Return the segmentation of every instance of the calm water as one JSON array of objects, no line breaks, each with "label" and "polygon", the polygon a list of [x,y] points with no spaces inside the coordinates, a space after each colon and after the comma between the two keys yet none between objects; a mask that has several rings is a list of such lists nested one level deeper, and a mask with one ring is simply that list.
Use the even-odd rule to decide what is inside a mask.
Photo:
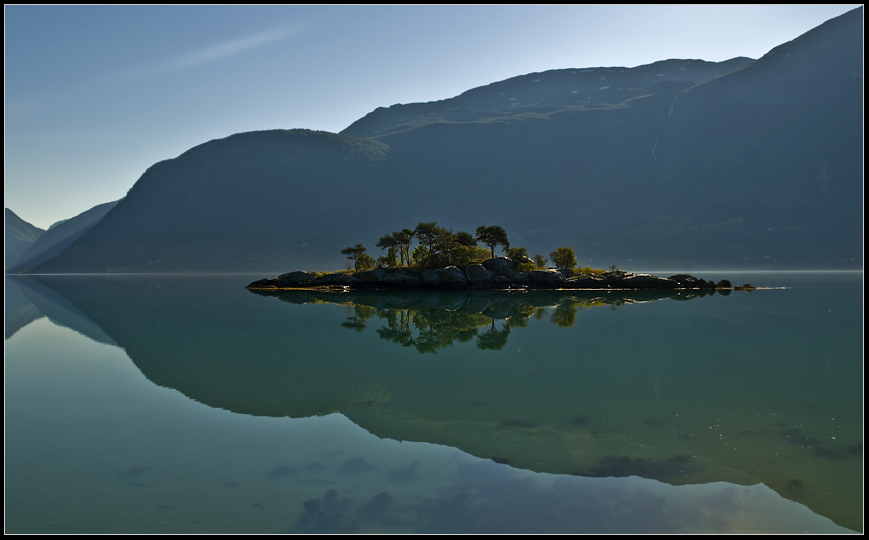
[{"label": "calm water", "polygon": [[700,297],[600,296],[579,293],[443,295],[256,295],[243,287],[258,277],[64,276],[7,278],[5,365],[5,526],[8,533],[547,532],[861,532],[863,519],[863,273],[697,274],[702,277],[775,288]]}]

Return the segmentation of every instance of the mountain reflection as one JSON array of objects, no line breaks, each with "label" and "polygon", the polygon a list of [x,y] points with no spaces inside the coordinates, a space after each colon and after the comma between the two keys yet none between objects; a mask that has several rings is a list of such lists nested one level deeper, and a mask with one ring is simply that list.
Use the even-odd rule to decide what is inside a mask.
[{"label": "mountain reflection", "polygon": [[822,289],[707,296],[698,302],[666,302],[699,298],[698,292],[568,291],[449,293],[321,293],[313,291],[245,291],[246,277],[93,276],[17,277],[39,311],[91,338],[120,346],[147,379],[209,406],[247,415],[302,418],[339,412],[377,438],[443,444],[483,458],[538,472],[589,477],[643,476],[678,485],[725,481],[744,486],[760,483],[851,529],[862,528],[862,324],[860,295],[831,295]]},{"label": "mountain reflection", "polygon": [[[276,297],[283,301],[295,304],[333,303],[352,307],[352,313],[340,326],[359,332],[367,328],[372,318],[377,318],[382,326],[375,331],[382,339],[404,347],[414,348],[420,353],[433,353],[457,343],[475,342],[478,349],[501,350],[506,346],[512,328],[526,328],[530,319],[540,320],[547,319],[558,327],[573,328],[579,310],[600,307],[615,309],[621,306],[667,299],[686,300],[714,294],[715,290],[647,291],[612,290],[511,292],[507,291],[465,292],[421,292],[369,291],[343,293],[302,290],[250,290],[254,294]],[[500,329],[495,323],[503,319]]]}]

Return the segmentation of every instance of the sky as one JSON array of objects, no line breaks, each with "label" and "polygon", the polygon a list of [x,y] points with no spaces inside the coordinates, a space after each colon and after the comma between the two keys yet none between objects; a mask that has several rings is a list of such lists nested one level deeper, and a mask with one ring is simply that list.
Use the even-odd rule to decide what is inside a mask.
[{"label": "sky", "polygon": [[858,5],[763,5],[383,6],[4,6],[5,43],[4,132],[4,206],[42,230],[102,203],[121,199],[148,167],[205,142],[246,131],[301,128],[339,132],[377,107],[450,98],[470,89],[515,76],[554,69],[597,67],[633,67],[671,58],[723,61],[738,56],[757,57]]}]

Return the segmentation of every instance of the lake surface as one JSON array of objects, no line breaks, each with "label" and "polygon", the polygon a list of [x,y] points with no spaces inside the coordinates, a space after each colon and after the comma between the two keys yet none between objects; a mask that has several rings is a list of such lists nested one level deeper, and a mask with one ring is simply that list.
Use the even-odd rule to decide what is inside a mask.
[{"label": "lake surface", "polygon": [[863,512],[863,273],[696,273],[699,277],[765,286],[753,292],[669,297],[579,292],[394,295],[254,294],[243,286],[264,276],[35,276],[6,278],[5,405],[5,512],[7,533],[258,533],[305,532],[544,533],[862,532]]}]

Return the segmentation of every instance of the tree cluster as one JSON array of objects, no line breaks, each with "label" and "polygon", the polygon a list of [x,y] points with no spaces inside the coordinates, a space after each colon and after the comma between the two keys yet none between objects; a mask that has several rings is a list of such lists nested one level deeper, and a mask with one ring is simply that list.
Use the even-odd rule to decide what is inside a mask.
[{"label": "tree cluster", "polygon": [[[480,262],[495,257],[495,249],[501,246],[506,257],[517,260],[531,268],[543,268],[549,260],[538,254],[531,258],[526,248],[510,246],[506,231],[501,226],[481,226],[477,228],[476,235],[462,231],[454,232],[450,229],[438,226],[436,222],[421,222],[413,229],[405,229],[382,236],[376,245],[386,253],[374,259],[361,244],[341,250],[353,264],[354,270],[359,271],[376,267],[389,268],[404,266],[413,266],[423,268],[433,268],[453,265],[461,267]],[[550,254],[551,259],[558,268],[573,268],[577,265],[573,248],[563,247]],[[418,245],[410,249],[415,239]],[[481,247],[477,244],[483,244],[486,248]]]}]

